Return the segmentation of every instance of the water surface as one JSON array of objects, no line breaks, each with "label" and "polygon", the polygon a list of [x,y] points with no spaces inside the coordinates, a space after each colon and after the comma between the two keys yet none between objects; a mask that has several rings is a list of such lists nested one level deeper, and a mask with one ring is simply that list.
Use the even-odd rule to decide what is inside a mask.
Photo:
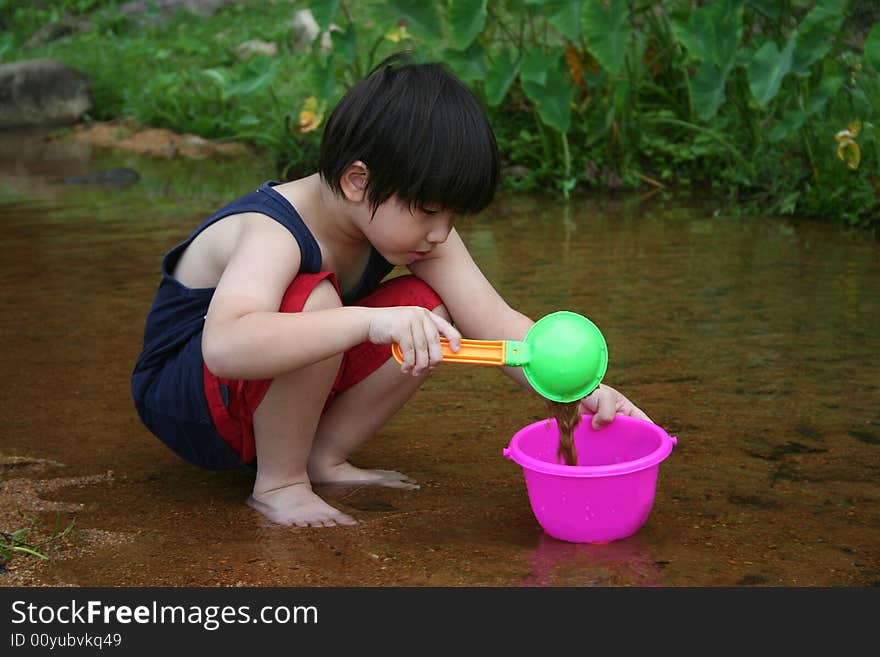
[{"label": "water surface", "polygon": [[[637,535],[605,545],[568,544],[546,536],[531,513],[520,467],[501,456],[515,430],[546,415],[545,406],[493,369],[459,365],[443,366],[406,407],[352,459],[361,466],[397,469],[419,479],[421,491],[362,488],[321,489],[333,503],[364,521],[355,528],[304,529],[273,527],[243,505],[253,483],[250,474],[201,472],[177,458],[141,426],[129,397],[129,374],[140,349],[143,321],[157,285],[160,257],[210,212],[273,174],[255,159],[154,160],[49,141],[33,133],[0,136],[0,369],[6,389],[0,397],[1,530],[30,526],[38,533],[75,518],[75,532],[46,548],[50,561],[16,559],[0,577],[0,584],[100,586],[215,585],[340,586],[429,585],[460,586],[874,586],[880,584],[880,246],[868,236],[829,224],[714,216],[712,203],[684,198],[575,199],[568,208],[553,197],[504,195],[483,216],[460,223],[459,230],[488,277],[511,304],[535,318],[562,308],[581,312],[601,326],[611,355],[605,381],[623,391],[680,441],[661,467],[653,510]],[[122,165],[140,172],[139,182],[120,188],[63,184],[62,178]]]}]

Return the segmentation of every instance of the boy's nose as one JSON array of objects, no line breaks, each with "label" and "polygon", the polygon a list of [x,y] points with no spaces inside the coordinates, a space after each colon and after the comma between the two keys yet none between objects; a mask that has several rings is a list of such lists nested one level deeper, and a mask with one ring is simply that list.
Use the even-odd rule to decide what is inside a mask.
[{"label": "boy's nose", "polygon": [[446,231],[433,231],[426,236],[427,241],[433,245],[437,245],[445,242],[448,237],[450,231],[448,230]]},{"label": "boy's nose", "polygon": [[434,245],[440,244],[446,241],[452,229],[452,222],[451,219],[433,226],[426,237],[427,241]]}]

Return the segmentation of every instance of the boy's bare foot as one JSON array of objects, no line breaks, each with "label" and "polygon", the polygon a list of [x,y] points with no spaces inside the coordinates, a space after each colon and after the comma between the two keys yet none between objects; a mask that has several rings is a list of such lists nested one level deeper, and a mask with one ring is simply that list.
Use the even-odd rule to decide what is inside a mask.
[{"label": "boy's bare foot", "polygon": [[353,525],[358,524],[357,520],[329,505],[313,492],[308,481],[286,486],[263,493],[254,493],[247,499],[247,505],[259,512],[269,520],[278,524],[302,527],[328,527],[340,525]]},{"label": "boy's bare foot", "polygon": [[346,461],[334,466],[324,467],[309,467],[309,478],[314,483],[319,484],[371,485],[404,489],[419,489],[419,486],[414,479],[396,471],[373,469],[363,469],[355,466]]}]

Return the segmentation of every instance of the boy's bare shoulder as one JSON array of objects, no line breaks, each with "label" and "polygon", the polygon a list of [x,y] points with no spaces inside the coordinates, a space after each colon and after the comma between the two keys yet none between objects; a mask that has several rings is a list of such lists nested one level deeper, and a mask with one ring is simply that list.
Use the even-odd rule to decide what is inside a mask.
[{"label": "boy's bare shoulder", "polygon": [[277,221],[266,215],[256,212],[247,212],[227,216],[203,230],[193,241],[181,257],[173,275],[183,284],[189,287],[215,287],[227,266],[233,257],[270,259],[276,256],[287,258],[299,256],[299,246],[292,234]]}]

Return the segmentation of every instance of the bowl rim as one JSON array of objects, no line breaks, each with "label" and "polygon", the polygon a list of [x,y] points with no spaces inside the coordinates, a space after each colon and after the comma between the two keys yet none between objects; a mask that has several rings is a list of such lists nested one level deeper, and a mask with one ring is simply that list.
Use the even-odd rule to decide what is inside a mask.
[{"label": "bowl rim", "polygon": [[[608,477],[634,473],[656,465],[668,457],[678,439],[671,436],[660,426],[648,421],[618,414],[612,422],[639,425],[655,433],[660,438],[660,444],[655,450],[638,459],[612,464],[593,466],[572,466],[539,460],[525,453],[519,446],[519,439],[537,426],[555,422],[554,418],[546,418],[532,423],[521,428],[511,437],[508,447],[503,450],[503,455],[524,468],[540,473],[570,477]],[[581,422],[590,422],[594,414],[581,414]]]}]

